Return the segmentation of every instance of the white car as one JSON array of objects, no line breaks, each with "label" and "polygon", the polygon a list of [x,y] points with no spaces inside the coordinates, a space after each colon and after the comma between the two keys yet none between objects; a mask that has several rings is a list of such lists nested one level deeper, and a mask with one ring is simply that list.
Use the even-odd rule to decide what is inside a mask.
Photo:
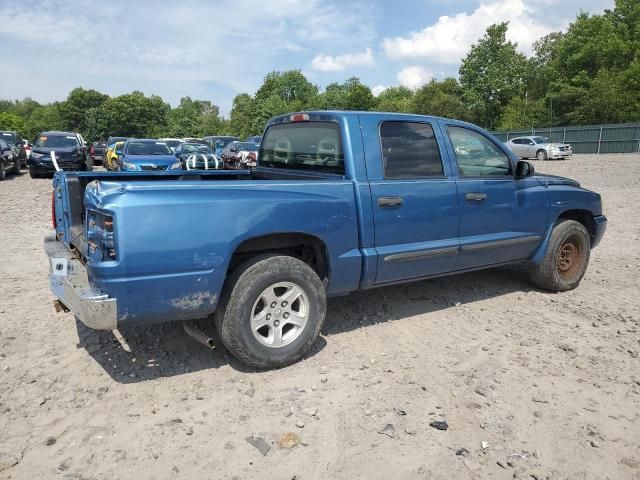
[{"label": "white car", "polygon": [[179,138],[159,138],[158,140],[167,144],[168,147],[174,152],[176,147],[182,143],[184,143],[184,140]]},{"label": "white car", "polygon": [[518,156],[523,159],[530,158],[535,158],[539,160],[558,159],[562,159],[569,158],[572,154],[571,144],[561,143],[551,143],[548,138],[538,136],[515,137],[504,143]]}]

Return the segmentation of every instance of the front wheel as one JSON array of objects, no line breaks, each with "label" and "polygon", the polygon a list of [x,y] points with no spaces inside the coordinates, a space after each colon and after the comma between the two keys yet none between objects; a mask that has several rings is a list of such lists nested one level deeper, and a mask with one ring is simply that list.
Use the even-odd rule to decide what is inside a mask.
[{"label": "front wheel", "polygon": [[530,273],[531,281],[540,288],[554,292],[568,291],[576,288],[579,284],[585,273],[588,266],[590,255],[590,239],[589,234],[583,224],[573,220],[561,220],[554,228],[544,257],[540,265],[532,269]]},{"label": "front wheel", "polygon": [[538,150],[536,154],[536,158],[541,161],[546,161],[548,158],[547,152],[546,151],[541,149],[542,150]]},{"label": "front wheel", "polygon": [[7,174],[5,164],[3,160],[1,158],[0,161],[0,181],[5,180]]},{"label": "front wheel", "polygon": [[238,267],[229,278],[216,315],[216,324],[221,338],[228,351],[245,364],[262,369],[283,367],[298,361],[317,339],[326,316],[326,295],[324,285],[316,273],[310,266],[294,257],[274,254],[254,257]]}]

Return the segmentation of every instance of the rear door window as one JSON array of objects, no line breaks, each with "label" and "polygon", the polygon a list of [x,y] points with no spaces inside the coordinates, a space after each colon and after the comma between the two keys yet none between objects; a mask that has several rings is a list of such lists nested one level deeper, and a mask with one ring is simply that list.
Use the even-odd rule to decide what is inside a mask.
[{"label": "rear door window", "polygon": [[383,122],[380,130],[384,175],[386,179],[413,179],[433,177],[440,177],[444,175],[440,153],[432,126],[426,123],[395,121]]},{"label": "rear door window", "polygon": [[308,170],[331,173],[344,174],[344,157],[339,129],[338,125],[332,122],[306,122],[280,124],[269,127],[261,144],[259,156],[259,166],[264,167],[271,167],[291,169]]}]

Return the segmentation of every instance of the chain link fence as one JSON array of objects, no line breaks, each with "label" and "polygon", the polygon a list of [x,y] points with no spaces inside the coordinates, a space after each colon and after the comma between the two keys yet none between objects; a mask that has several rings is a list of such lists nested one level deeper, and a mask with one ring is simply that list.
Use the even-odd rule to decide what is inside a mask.
[{"label": "chain link fence", "polygon": [[515,137],[534,135],[546,137],[556,143],[571,143],[573,153],[603,154],[608,153],[640,153],[640,123],[624,124],[578,126],[535,128],[528,130],[501,132],[493,132],[496,137],[504,142]]}]

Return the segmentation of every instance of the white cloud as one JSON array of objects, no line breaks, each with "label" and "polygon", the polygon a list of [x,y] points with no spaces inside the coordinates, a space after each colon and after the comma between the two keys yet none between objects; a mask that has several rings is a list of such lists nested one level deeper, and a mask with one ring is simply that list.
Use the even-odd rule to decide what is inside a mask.
[{"label": "white cloud", "polygon": [[532,42],[555,29],[566,27],[566,19],[562,25],[553,24],[555,14],[539,19],[536,11],[523,0],[490,0],[482,2],[472,13],[461,12],[451,16],[442,16],[433,24],[418,32],[412,32],[407,37],[384,38],[382,44],[385,54],[392,59],[422,58],[443,64],[457,64],[467,53],[471,45],[482,37],[487,27],[498,22],[509,21],[508,39],[517,42],[520,50],[530,54]]},{"label": "white cloud", "polygon": [[397,79],[401,85],[415,90],[431,80],[433,78],[433,74],[420,66],[409,66],[398,72]]},{"label": "white cloud", "polygon": [[363,53],[352,53],[335,56],[321,54],[316,56],[311,63],[311,67],[316,70],[328,72],[341,71],[349,67],[362,66],[371,66],[375,64],[373,53],[371,48],[367,48]]},{"label": "white cloud", "polygon": [[383,85],[377,85],[373,87],[372,86],[371,90],[374,96],[377,97],[385,90],[387,89],[387,87]]}]

